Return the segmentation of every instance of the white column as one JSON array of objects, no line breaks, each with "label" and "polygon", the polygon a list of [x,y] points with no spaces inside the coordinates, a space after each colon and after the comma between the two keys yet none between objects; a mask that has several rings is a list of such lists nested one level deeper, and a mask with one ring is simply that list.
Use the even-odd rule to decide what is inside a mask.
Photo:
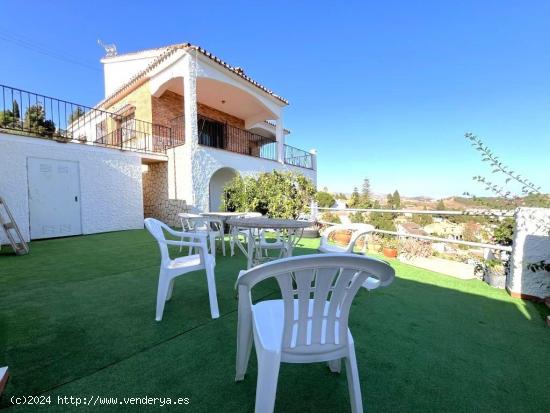
[{"label": "white column", "polygon": [[197,185],[196,181],[198,178],[193,173],[193,169],[198,157],[197,153],[200,149],[198,143],[198,128],[197,115],[198,111],[196,85],[196,66],[195,57],[191,52],[185,56],[182,73],[183,77],[184,118],[185,144],[177,149],[181,149],[176,160],[177,164],[177,170],[178,188],[181,188],[181,193],[178,189],[178,197],[186,200],[187,204],[195,208],[200,200],[196,190]]},{"label": "white column", "polygon": [[317,171],[317,151],[316,149],[312,149],[308,152],[311,154],[312,164],[312,166],[311,164],[313,170]]},{"label": "white column", "polygon": [[283,122],[282,117],[276,120],[276,130],[277,152],[277,159],[279,162],[284,164],[284,146],[285,142]]},{"label": "white column", "polygon": [[196,72],[194,58],[191,54],[188,54],[186,58],[186,64],[184,65],[183,82],[184,109],[185,125],[185,143],[194,146],[198,144],[197,104],[196,85]]}]

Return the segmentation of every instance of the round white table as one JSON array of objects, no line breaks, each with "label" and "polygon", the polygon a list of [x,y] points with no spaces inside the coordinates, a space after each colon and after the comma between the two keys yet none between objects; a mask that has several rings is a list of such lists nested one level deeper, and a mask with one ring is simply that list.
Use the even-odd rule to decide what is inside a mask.
[{"label": "round white table", "polygon": [[249,229],[246,250],[243,245],[237,239],[237,245],[247,258],[247,270],[267,260],[262,255],[262,250],[260,244],[262,230],[271,229],[280,231],[280,234],[286,246],[286,255],[291,256],[294,247],[300,239],[304,229],[312,225],[312,221],[301,221],[289,219],[279,219],[263,217],[252,218],[230,218],[226,221],[228,225]]}]

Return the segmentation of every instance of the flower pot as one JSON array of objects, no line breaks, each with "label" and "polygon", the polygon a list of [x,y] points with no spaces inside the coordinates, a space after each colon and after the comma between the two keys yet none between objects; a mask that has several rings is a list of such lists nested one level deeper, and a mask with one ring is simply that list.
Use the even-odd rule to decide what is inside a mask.
[{"label": "flower pot", "polygon": [[383,247],[382,251],[383,255],[389,258],[396,258],[398,253],[397,249],[395,248],[393,248]]},{"label": "flower pot", "polygon": [[487,269],[484,275],[483,279],[486,283],[495,288],[504,289],[506,282],[506,276],[503,270],[499,270]]},{"label": "flower pot", "polygon": [[337,231],[333,234],[332,238],[334,242],[340,245],[348,245],[351,239],[352,235],[350,231]]}]

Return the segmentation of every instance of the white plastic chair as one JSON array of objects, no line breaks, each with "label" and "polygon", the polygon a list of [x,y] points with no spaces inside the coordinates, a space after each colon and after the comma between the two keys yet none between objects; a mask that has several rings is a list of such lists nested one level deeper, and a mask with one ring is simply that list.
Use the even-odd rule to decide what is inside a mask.
[{"label": "white plastic chair", "polygon": [[[366,235],[376,228],[372,225],[357,223],[353,223],[349,224],[339,224],[328,227],[322,234],[320,246],[318,250],[323,253],[352,253],[356,243],[359,238]],[[337,231],[351,231],[352,233],[349,243],[345,247],[337,245],[329,244],[329,239],[332,233]]]},{"label": "white plastic chair", "polygon": [[[331,371],[339,372],[342,357],[345,361],[352,412],[357,413],[362,412],[362,399],[353,338],[348,328],[348,317],[352,300],[363,283],[369,278],[376,278],[381,286],[387,286],[394,280],[395,272],[392,267],[382,261],[360,255],[344,254],[316,254],[283,259],[264,264],[240,273],[236,285],[239,294],[236,372],[236,381],[244,380],[253,340],[258,360],[258,371],[255,409],[256,413],[268,413],[274,410],[280,362],[300,363],[327,362]],[[262,301],[252,305],[251,290],[259,282],[272,277],[277,280],[283,299]]]},{"label": "white plastic chair", "polygon": [[[207,234],[205,233],[175,231],[162,222],[152,218],[148,218],[144,220],[146,228],[158,242],[161,254],[161,261],[157,294],[156,315],[156,321],[162,321],[165,302],[171,299],[175,278],[194,271],[205,269],[206,273],[211,313],[212,318],[219,318],[219,311],[216,292],[215,275],[215,259],[212,255],[208,253],[207,238]],[[168,245],[185,246],[196,248],[199,252],[197,254],[171,259],[168,250]],[[180,238],[180,240],[170,240],[166,239],[164,231],[175,237]],[[182,241],[187,238],[192,241]]]},{"label": "white plastic chair", "polygon": [[[284,241],[280,235],[280,231],[266,230],[262,230],[260,233],[259,245],[261,250],[268,256],[268,250],[279,250],[279,258],[286,257],[289,255],[289,250],[288,246]],[[271,233],[275,234],[275,238],[266,239],[266,233]]]},{"label": "white plastic chair", "polygon": [[[223,221],[217,218],[188,213],[180,213],[179,215],[183,229],[192,232],[203,232],[208,234],[209,240],[210,251],[215,257],[216,251],[216,239],[221,241],[222,252],[224,256],[226,255],[225,248],[225,238]],[[189,254],[193,254],[193,248],[189,248]]]}]

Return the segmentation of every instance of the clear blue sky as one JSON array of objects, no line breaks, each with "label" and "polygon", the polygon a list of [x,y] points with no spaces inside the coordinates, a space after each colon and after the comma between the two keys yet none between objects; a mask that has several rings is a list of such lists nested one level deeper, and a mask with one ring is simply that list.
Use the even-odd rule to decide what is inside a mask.
[{"label": "clear blue sky", "polygon": [[[244,67],[248,74],[290,101],[284,124],[293,131],[288,143],[305,149],[316,148],[319,153],[319,187],[327,186],[331,191],[351,191],[354,185],[360,186],[363,177],[369,177],[374,192],[385,193],[398,189],[403,195],[428,195],[439,197],[471,191],[483,193],[470,177],[477,174],[491,174],[462,136],[467,130],[478,134],[511,165],[550,192],[550,1],[490,1],[417,1],[351,2],[236,2],[142,2],[138,1],[48,2],[44,1],[2,2],[0,83],[10,85],[90,105],[104,97],[100,59],[103,53],[96,40],[117,44],[120,53],[187,41],[198,44],[234,65]],[[26,40],[83,62],[88,66],[67,63],[14,44],[14,37],[20,44]]]}]

